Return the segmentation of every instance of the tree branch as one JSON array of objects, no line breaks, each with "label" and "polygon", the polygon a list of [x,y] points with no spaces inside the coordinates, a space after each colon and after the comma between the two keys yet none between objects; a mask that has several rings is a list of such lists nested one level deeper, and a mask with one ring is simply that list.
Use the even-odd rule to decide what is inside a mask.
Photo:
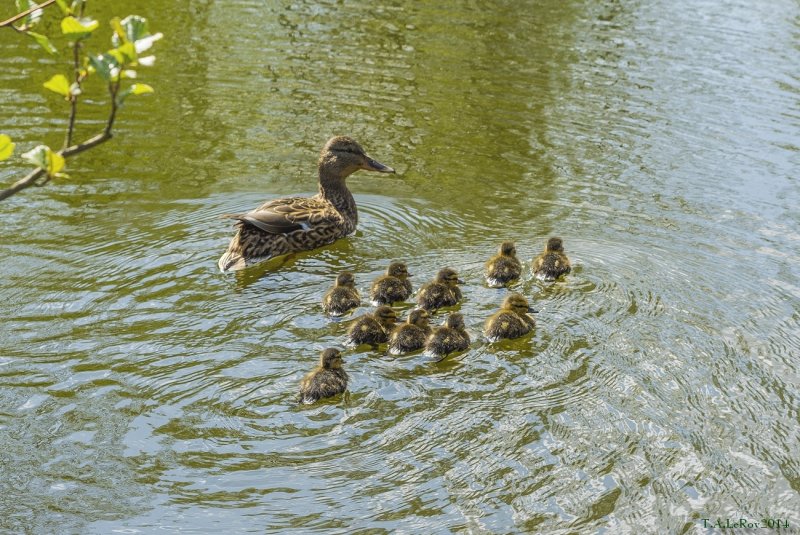
[{"label": "tree branch", "polygon": [[15,22],[19,20],[40,9],[43,9],[56,2],[53,0],[47,0],[39,5],[31,8],[14,16],[7,20],[0,23],[0,28],[11,25]]},{"label": "tree branch", "polygon": [[[121,81],[109,82],[109,91],[111,98],[111,108],[106,126],[102,132],[77,145],[73,145],[65,148],[57,152],[66,159],[90,149],[107,141],[113,137],[112,130],[118,108],[117,97]],[[36,185],[42,185],[51,179],[47,176],[44,169],[38,168],[6,189],[0,191],[0,200],[3,200],[26,188]],[[45,174],[45,181],[40,184],[36,182]]]}]

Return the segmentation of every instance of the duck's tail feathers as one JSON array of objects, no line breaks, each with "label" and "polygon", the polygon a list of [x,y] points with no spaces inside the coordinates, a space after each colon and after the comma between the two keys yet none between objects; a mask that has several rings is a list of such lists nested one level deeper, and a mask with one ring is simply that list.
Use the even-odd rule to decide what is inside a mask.
[{"label": "duck's tail feathers", "polygon": [[248,266],[245,259],[240,253],[230,251],[226,251],[221,257],[218,262],[219,269],[224,273],[228,272],[241,270]]}]

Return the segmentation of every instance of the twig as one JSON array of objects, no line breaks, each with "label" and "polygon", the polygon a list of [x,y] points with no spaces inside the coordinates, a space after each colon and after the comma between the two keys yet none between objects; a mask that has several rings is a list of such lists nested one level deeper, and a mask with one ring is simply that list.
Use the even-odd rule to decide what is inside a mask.
[{"label": "twig", "polygon": [[0,28],[11,25],[15,22],[23,18],[36,11],[47,7],[55,2],[55,0],[47,0],[39,5],[31,8],[14,16],[7,20],[0,23]]},{"label": "twig", "polygon": [[[111,98],[111,108],[106,126],[102,132],[77,145],[68,146],[57,153],[65,158],[68,158],[90,149],[112,138],[113,136],[112,130],[118,108],[117,97],[121,81],[117,80],[118,81],[109,83],[109,91]],[[0,200],[4,200],[22,190],[35,185],[43,185],[49,181],[50,177],[46,176],[45,181],[41,183],[37,182],[42,176],[46,174],[44,169],[38,168],[21,179],[8,188],[0,191]]]}]

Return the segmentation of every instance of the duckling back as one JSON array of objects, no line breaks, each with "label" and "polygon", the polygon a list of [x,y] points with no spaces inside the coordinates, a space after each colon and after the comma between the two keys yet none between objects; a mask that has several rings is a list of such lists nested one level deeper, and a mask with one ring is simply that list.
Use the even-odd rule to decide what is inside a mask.
[{"label": "duckling back", "polygon": [[545,251],[536,257],[532,264],[532,268],[536,277],[542,280],[550,281],[554,280],[563,275],[568,274],[571,270],[570,262],[563,250],[562,239],[554,237],[549,239]]},{"label": "duckling back", "polygon": [[340,351],[334,348],[329,348],[320,353],[320,364],[301,381],[298,401],[302,403],[312,403],[322,398],[330,397],[344,392],[347,388],[348,376],[342,366],[343,362]]},{"label": "duckling back", "polygon": [[406,323],[397,327],[390,336],[389,343],[389,353],[396,355],[408,353],[421,349],[425,346],[425,342],[431,330],[430,328],[424,329],[416,325]]},{"label": "duckling back", "polygon": [[493,342],[502,339],[514,339],[525,335],[532,331],[535,325],[535,320],[529,316],[525,315],[521,315],[511,311],[505,310],[500,310],[487,319],[484,331],[487,338]]},{"label": "duckling back", "polygon": [[493,257],[486,263],[485,272],[487,284],[492,287],[502,287],[520,278],[522,270],[522,266],[516,255],[516,250],[514,242],[506,241],[501,244],[498,254]]},{"label": "duckling back", "polygon": [[355,286],[355,282],[352,273],[348,272],[343,272],[337,278],[335,286],[328,291],[324,296],[322,302],[325,313],[332,316],[341,316],[360,305],[360,296]]},{"label": "duckling back", "polygon": [[388,341],[390,332],[393,329],[396,316],[395,312],[389,306],[379,306],[374,313],[362,316],[353,322],[348,331],[348,343],[355,346],[366,344],[376,346]]},{"label": "duckling back", "polygon": [[444,325],[433,330],[426,340],[425,347],[426,353],[441,358],[453,352],[466,350],[469,346],[470,342],[470,337],[464,327],[462,314],[455,313],[450,315]]}]

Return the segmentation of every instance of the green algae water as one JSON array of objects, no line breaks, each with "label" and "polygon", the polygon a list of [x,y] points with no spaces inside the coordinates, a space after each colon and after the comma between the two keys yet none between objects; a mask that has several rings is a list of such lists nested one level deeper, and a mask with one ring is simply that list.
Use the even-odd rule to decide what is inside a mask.
[{"label": "green algae water", "polygon": [[[121,112],[114,140],[68,161],[71,178],[28,190],[0,204],[0,522],[3,533],[303,532],[334,533],[708,533],[740,518],[787,533],[800,529],[800,213],[800,44],[800,8],[795,2],[665,1],[423,2],[210,2],[119,2],[90,5],[98,20],[138,12],[164,35],[147,78],[157,93],[130,101]],[[466,281],[461,307],[474,343],[466,353],[437,363],[421,355],[392,357],[364,348],[345,355],[351,385],[346,398],[297,407],[297,385],[325,347],[341,345],[348,323],[324,317],[319,299],[341,270],[352,270],[362,294],[394,259],[407,261],[416,287],[449,265]],[[277,270],[267,265],[224,277],[215,266],[234,230],[219,214],[249,210],[270,197],[315,193],[317,151],[334,134],[352,135],[376,159],[399,170],[396,177],[359,172],[347,180],[361,211],[357,234],[324,249],[298,255]],[[11,134],[22,152],[39,143],[60,144],[67,114],[63,101],[40,87],[59,66],[28,38],[0,29],[0,133]],[[527,265],[551,235],[562,236],[574,272],[552,285],[526,276],[515,286],[539,310],[534,336],[495,345],[482,340],[482,325],[507,293],[484,285],[482,267],[503,239],[513,240]],[[77,138],[94,133],[105,114],[102,101],[86,101]],[[17,158],[0,164],[4,185],[28,172]]]}]

